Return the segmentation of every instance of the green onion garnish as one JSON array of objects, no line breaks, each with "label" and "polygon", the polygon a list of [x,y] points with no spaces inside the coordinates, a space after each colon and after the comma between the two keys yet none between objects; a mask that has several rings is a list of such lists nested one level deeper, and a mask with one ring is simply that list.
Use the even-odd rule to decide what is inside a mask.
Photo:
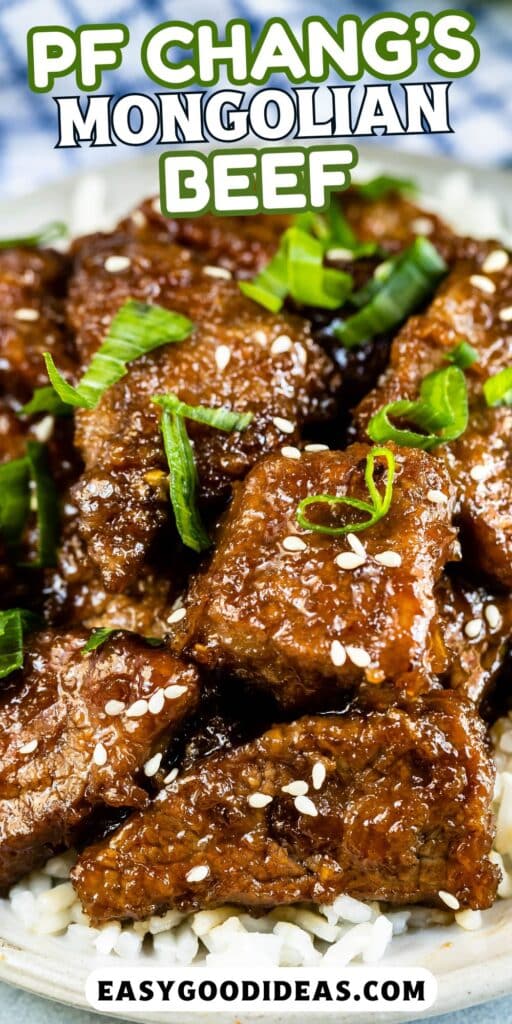
[{"label": "green onion garnish", "polygon": [[376,335],[386,332],[398,326],[417,308],[428,299],[437,284],[447,271],[447,266],[435,248],[426,238],[418,237],[393,265],[390,273],[380,282],[381,286],[365,305],[356,313],[333,329],[334,336],[342,342],[345,347],[352,348],[367,342]]},{"label": "green onion garnish", "polygon": [[63,402],[52,386],[49,385],[35,390],[31,400],[21,408],[20,414],[27,415],[35,415],[42,412],[58,416],[68,416],[72,414],[73,410],[70,404]]},{"label": "green onion garnish", "polygon": [[211,541],[202,523],[197,505],[198,475],[192,447],[183,418],[175,413],[164,410],[161,423],[164,446],[170,472],[169,485],[171,502],[173,507],[177,529],[184,544],[197,552],[205,550],[211,546]]},{"label": "green onion garnish", "polygon": [[228,432],[245,430],[252,420],[254,414],[250,412],[246,413],[239,413],[220,407],[191,406],[183,402],[175,394],[172,393],[155,397],[151,400],[169,412],[173,412],[185,418]]},{"label": "green onion garnish", "polygon": [[[193,325],[186,317],[158,306],[129,299],[119,310],[112,321],[106,339],[94,355],[88,368],[76,387],[70,385],[58,371],[50,354],[44,354],[48,374],[51,384],[61,401],[69,406],[91,409],[95,408],[104,392],[127,373],[127,364],[163,345],[184,340],[191,332]],[[38,389],[29,405],[37,402],[37,411],[43,411],[45,389]]]},{"label": "green onion garnish", "polygon": [[336,310],[344,301],[352,288],[352,279],[350,275],[332,268],[325,268],[323,264],[325,249],[324,244],[316,238],[297,227],[292,227],[283,233],[278,251],[268,265],[250,282],[240,282],[239,286],[243,294],[273,312],[280,311],[287,294],[298,304]]},{"label": "green onion garnish", "polygon": [[334,200],[327,212],[323,214],[308,212],[298,215],[295,219],[295,226],[301,230],[317,238],[321,243],[325,253],[334,252],[338,249],[347,251],[351,259],[355,260],[365,256],[373,256],[378,249],[377,243],[372,241],[360,242],[350,225],[339,203]]},{"label": "green onion garnish", "polygon": [[[92,630],[88,639],[81,651],[81,655],[85,656],[101,647],[112,635],[121,632],[133,632],[128,630],[124,630],[120,627],[97,627]],[[162,638],[142,637],[148,645],[154,647],[161,646],[164,642]],[[140,634],[133,634],[138,636]]]},{"label": "green onion garnish", "polygon": [[0,533],[8,547],[14,547],[19,544],[30,512],[30,468],[27,458],[19,458],[0,465]]},{"label": "green onion garnish", "polygon": [[22,667],[24,658],[23,645],[25,633],[39,625],[39,619],[30,612],[19,608],[0,611],[0,678],[4,678],[14,671]]},{"label": "green onion garnish", "polygon": [[416,183],[412,180],[383,174],[375,177],[367,182],[360,184],[356,184],[355,187],[360,196],[369,201],[375,201],[383,198],[393,192],[401,194],[409,194],[413,195],[417,194],[418,190]]},{"label": "green onion garnish", "polygon": [[27,456],[12,461],[0,466],[0,532],[9,548],[19,544],[30,513],[31,483],[35,491],[38,537],[38,559],[28,564],[33,567],[47,567],[55,564],[58,533],[58,502],[54,482],[49,470],[45,446],[37,441],[27,441]]},{"label": "green onion garnish", "polygon": [[512,367],[507,367],[485,381],[483,385],[484,395],[488,406],[505,405],[512,405]]},{"label": "green onion garnish", "polygon": [[36,441],[27,441],[27,459],[35,491],[38,535],[38,550],[37,561],[29,563],[35,567],[48,567],[56,564],[59,523],[59,512],[57,492],[49,467],[46,446]]},{"label": "green onion garnish", "polygon": [[[468,404],[466,380],[461,369],[455,365],[432,372],[421,383],[419,400],[401,400],[387,404],[371,419],[367,429],[368,434],[372,440],[380,443],[392,441],[404,447],[414,447],[429,451],[438,445],[454,440],[466,431],[468,420]],[[406,425],[402,427],[396,426],[391,417],[395,420],[402,420]],[[411,427],[417,427],[420,431],[415,431]]]},{"label": "green onion garnish", "polygon": [[[296,516],[297,521],[301,527],[319,533],[334,536],[343,535],[350,532],[360,532],[374,525],[387,514],[391,505],[396,462],[394,456],[386,447],[373,447],[367,455],[364,477],[370,500],[370,502],[344,496],[340,497],[332,495],[313,495],[302,500],[297,507]],[[341,505],[350,507],[367,514],[368,518],[361,522],[352,522],[340,527],[331,527],[322,525],[309,520],[305,514],[305,509],[316,504]],[[375,459],[384,458],[387,464],[387,477],[383,496],[379,491],[375,483],[374,477]]]},{"label": "green onion garnish", "polygon": [[445,358],[447,361],[457,366],[462,370],[469,368],[479,359],[478,352],[466,341],[461,341],[458,345],[446,353]]},{"label": "green onion garnish", "polygon": [[0,239],[0,249],[4,249],[18,247],[39,247],[61,238],[66,237],[68,232],[67,226],[64,222],[58,221],[53,221],[41,228],[39,232],[29,235],[10,238]]}]

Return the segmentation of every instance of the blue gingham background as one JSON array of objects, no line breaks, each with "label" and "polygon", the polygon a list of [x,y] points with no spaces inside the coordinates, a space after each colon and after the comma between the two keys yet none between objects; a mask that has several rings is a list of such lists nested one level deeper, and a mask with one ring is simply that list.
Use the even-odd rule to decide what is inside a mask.
[{"label": "blue gingham background", "polygon": [[[426,8],[433,12],[455,6],[468,10],[477,18],[477,35],[482,53],[479,68],[468,77],[454,81],[451,91],[452,124],[455,134],[379,140],[378,145],[397,145],[410,151],[449,155],[481,165],[512,166],[512,0],[476,3],[411,0],[352,0],[346,3],[333,0],[237,0],[0,0],[0,198],[24,193],[45,182],[54,181],[75,169],[93,170],[107,160],[128,158],[134,151],[126,148],[61,151],[54,149],[57,123],[55,105],[50,96],[30,93],[26,79],[26,30],[37,24],[61,25],[73,28],[81,24],[116,20],[130,27],[131,40],[121,68],[104,76],[104,92],[154,91],[157,87],[143,74],[137,59],[142,38],[153,25],[174,18],[190,21],[214,16],[220,28],[232,17],[247,17],[256,31],[267,18],[278,13],[294,27],[306,16],[319,13],[333,20],[341,14],[351,12],[365,18],[388,9],[409,13]],[[65,79],[54,92],[75,93],[74,79]],[[424,68],[417,73],[416,79],[432,80],[432,70]]]}]

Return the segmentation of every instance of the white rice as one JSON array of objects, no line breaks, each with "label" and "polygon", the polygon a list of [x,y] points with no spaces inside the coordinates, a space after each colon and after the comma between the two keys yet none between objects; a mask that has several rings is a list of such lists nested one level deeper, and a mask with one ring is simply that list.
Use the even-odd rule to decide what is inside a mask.
[{"label": "white rice", "polygon": [[[232,906],[185,915],[176,910],[127,926],[115,921],[99,928],[92,928],[67,879],[76,855],[71,852],[51,859],[42,870],[30,874],[10,890],[7,902],[11,911],[28,933],[51,936],[62,945],[64,957],[67,945],[103,957],[113,955],[133,962],[143,953],[167,964],[189,964],[198,959],[211,966],[267,964],[271,966],[310,966],[323,962],[340,967],[355,961],[373,964],[382,958],[392,943],[393,937],[412,929],[457,923],[464,930],[474,930],[485,924],[485,913],[420,907],[388,908],[377,903],[364,903],[344,894],[328,906],[295,905],[278,908],[257,919]],[[459,171],[445,176],[434,197],[423,197],[422,205],[442,215],[456,230],[479,237],[496,237],[508,241],[503,214],[493,196],[475,190],[470,175]],[[501,868],[502,878],[497,895],[504,900],[512,897],[512,713],[496,723],[492,730],[498,772],[494,800],[497,829],[491,860]],[[105,198],[97,176],[89,176],[79,185],[75,207],[75,232],[84,231],[80,211],[102,210]],[[367,162],[358,169],[360,179],[382,172],[382,167]],[[95,227],[106,227],[100,220],[95,219]]]}]

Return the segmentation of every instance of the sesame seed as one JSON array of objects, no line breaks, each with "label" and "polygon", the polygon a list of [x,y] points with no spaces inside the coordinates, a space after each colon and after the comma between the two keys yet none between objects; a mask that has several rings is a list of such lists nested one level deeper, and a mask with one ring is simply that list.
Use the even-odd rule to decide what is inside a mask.
[{"label": "sesame seed", "polygon": [[492,273],[502,271],[507,265],[509,261],[508,253],[503,249],[496,249],[489,253],[484,262],[482,268],[485,273]]},{"label": "sesame seed", "polygon": [[386,551],[379,553],[374,556],[376,561],[380,564],[387,567],[399,567],[402,563],[402,559],[399,553],[387,549]]},{"label": "sesame seed", "polygon": [[233,277],[232,276],[231,271],[223,267],[217,266],[207,265],[203,267],[203,272],[208,276],[215,278],[229,280]]},{"label": "sesame seed", "polygon": [[183,694],[187,692],[187,687],[182,685],[173,684],[167,687],[164,692],[167,699],[176,699]]},{"label": "sesame seed", "polygon": [[290,434],[294,432],[295,428],[295,424],[288,419],[277,416],[272,419],[272,421],[275,427],[279,430],[284,433]]},{"label": "sesame seed", "polygon": [[147,713],[148,709],[148,704],[147,700],[143,699],[139,699],[132,704],[126,711],[126,716],[130,718],[134,718],[141,717]]},{"label": "sesame seed", "polygon": [[509,306],[502,309],[499,313],[499,319],[504,322],[508,322],[512,321],[512,306]]},{"label": "sesame seed", "polygon": [[47,415],[37,423],[31,426],[32,433],[40,443],[46,443],[50,438],[52,436],[55,424],[55,420],[53,416]]},{"label": "sesame seed", "polygon": [[200,865],[191,869],[186,876],[186,880],[189,882],[200,882],[207,878],[210,872],[209,866],[205,865]]},{"label": "sesame seed", "polygon": [[282,543],[282,547],[287,551],[292,552],[297,552],[306,550],[307,546],[305,542],[299,537],[295,535],[290,535],[285,537]]},{"label": "sesame seed", "polygon": [[307,794],[309,787],[308,783],[303,780],[296,780],[282,787],[282,792],[284,792],[295,797],[298,796],[303,796]]},{"label": "sesame seed", "polygon": [[295,447],[291,446],[283,446],[281,449],[281,453],[283,457],[295,460],[299,460],[301,457],[301,453],[299,449]]},{"label": "sesame seed", "polygon": [[494,282],[489,278],[479,274],[474,274],[469,279],[471,284],[483,292],[490,294],[494,293],[496,289]]},{"label": "sesame seed", "polygon": [[479,636],[483,625],[483,620],[479,618],[475,618],[468,621],[465,626],[464,631],[467,637],[471,639],[474,639]]},{"label": "sesame seed", "polygon": [[475,465],[470,471],[470,475],[472,479],[476,482],[481,482],[486,479],[487,473],[487,468],[483,465]]},{"label": "sesame seed", "polygon": [[166,473],[162,470],[157,469],[148,471],[144,475],[144,479],[151,487],[159,486],[167,477]]},{"label": "sesame seed", "polygon": [[326,256],[329,260],[343,262],[349,262],[353,260],[354,254],[352,250],[345,248],[339,247],[327,250]]},{"label": "sesame seed", "polygon": [[435,489],[430,489],[427,493],[427,499],[431,502],[437,504],[442,504],[447,503],[448,499],[446,494],[439,490]]},{"label": "sesame seed", "polygon": [[352,663],[356,666],[362,668],[368,667],[371,663],[371,659],[368,653],[365,649],[351,645],[346,645],[346,651],[347,655]]},{"label": "sesame seed", "polygon": [[499,628],[502,624],[502,617],[500,612],[498,608],[495,604],[490,604],[486,606],[484,613],[489,626],[493,629]]},{"label": "sesame seed", "polygon": [[251,807],[259,809],[264,807],[271,803],[273,798],[269,795],[259,792],[251,794],[248,798],[248,803]]},{"label": "sesame seed", "polygon": [[17,320],[29,322],[38,320],[40,315],[38,309],[28,308],[19,308],[14,312],[14,316]]},{"label": "sesame seed", "polygon": [[110,255],[104,262],[104,268],[107,272],[112,273],[120,272],[129,268],[131,264],[131,260],[127,256],[117,255]]},{"label": "sesame seed", "polygon": [[93,754],[93,763],[100,767],[106,764],[108,755],[107,754],[107,750],[101,742],[98,742],[95,747]]},{"label": "sesame seed", "polygon": [[279,335],[273,342],[270,348],[270,352],[273,356],[286,353],[290,350],[292,346],[292,342],[289,336],[285,335]]},{"label": "sesame seed", "polygon": [[148,710],[151,714],[156,715],[160,713],[163,709],[165,702],[165,697],[163,689],[159,689],[148,699]]},{"label": "sesame seed", "polygon": [[366,560],[366,554],[358,554],[354,551],[343,552],[336,556],[335,563],[341,568],[347,570],[353,570],[363,565]]},{"label": "sesame seed", "polygon": [[335,667],[342,667],[346,660],[346,653],[343,645],[338,639],[331,642],[330,653],[330,657],[332,662]]},{"label": "sesame seed", "polygon": [[306,445],[304,449],[306,452],[313,453],[317,453],[329,450],[329,446],[325,444],[319,444],[312,443]]},{"label": "sesame seed", "polygon": [[149,778],[153,777],[158,772],[162,759],[162,753],[157,753],[145,763],[144,768],[144,774]]},{"label": "sesame seed", "polygon": [[136,227],[143,228],[147,225],[147,219],[144,213],[140,210],[135,210],[131,215],[132,222]]},{"label": "sesame seed", "polygon": [[231,358],[231,350],[228,346],[224,345],[219,345],[215,351],[215,361],[218,369],[221,371],[225,369],[229,363]]},{"label": "sesame seed", "polygon": [[177,777],[179,769],[175,766],[164,779],[164,784],[167,785],[171,784]]},{"label": "sesame seed", "polygon": [[455,911],[460,909],[460,902],[456,897],[449,893],[439,889],[438,894],[439,898],[444,902],[446,906]]},{"label": "sesame seed", "polygon": [[159,197],[155,197],[152,202],[151,205],[154,212],[158,214],[161,214],[161,208],[160,199]]},{"label": "sesame seed", "polygon": [[433,224],[431,220],[425,217],[417,217],[412,221],[411,226],[412,229],[415,234],[424,235],[428,235],[432,233],[433,229]]},{"label": "sesame seed", "polygon": [[105,713],[110,716],[115,716],[121,714],[125,709],[125,702],[116,700],[109,700],[105,706]]},{"label": "sesame seed", "polygon": [[366,548],[357,536],[357,535],[353,533],[348,533],[346,539],[351,548],[355,553],[360,555],[366,557]]},{"label": "sesame seed", "polygon": [[266,333],[263,329],[259,329],[254,332],[253,336],[253,340],[259,344],[263,347],[266,347],[268,343],[268,338]]},{"label": "sesame seed", "polygon": [[295,351],[299,362],[302,366],[306,366],[307,362],[307,353],[305,347],[300,343],[295,343]]},{"label": "sesame seed", "polygon": [[167,619],[168,624],[172,625],[177,623],[181,621],[185,618],[186,614],[186,609],[183,607],[179,607],[170,614]]},{"label": "sesame seed", "polygon": [[318,791],[322,786],[325,780],[326,776],[326,770],[325,766],[322,762],[318,761],[313,765],[312,772],[312,776],[313,788]]},{"label": "sesame seed", "polygon": [[38,744],[38,740],[34,739],[29,741],[19,748],[18,752],[21,754],[30,754],[34,752],[37,748]]},{"label": "sesame seed", "polygon": [[318,813],[316,806],[309,797],[302,795],[295,797],[294,804],[298,812],[307,816],[316,817]]}]

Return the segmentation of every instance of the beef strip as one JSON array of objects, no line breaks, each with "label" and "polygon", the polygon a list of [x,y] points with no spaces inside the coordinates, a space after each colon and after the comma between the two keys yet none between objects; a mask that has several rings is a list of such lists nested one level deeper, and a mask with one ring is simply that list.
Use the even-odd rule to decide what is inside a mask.
[{"label": "beef strip", "polygon": [[[96,651],[84,657],[81,652],[88,634],[80,630],[65,632],[50,631],[36,635],[30,640],[24,668],[3,681],[0,705],[0,888],[7,887],[30,870],[43,864],[53,851],[71,843],[75,831],[97,806],[141,808],[149,801],[138,775],[148,758],[165,749],[167,741],[198,702],[198,678],[195,670],[172,656],[167,650],[152,648],[130,635],[115,635]],[[111,701],[123,702],[127,710],[112,715],[106,708]],[[135,703],[147,700],[158,691],[157,710]],[[129,710],[143,710],[147,711],[138,717],[130,717]]]},{"label": "beef strip", "polygon": [[[416,398],[422,379],[430,372],[446,365],[446,353],[463,339],[468,341],[478,353],[478,360],[466,372],[470,401],[470,421],[466,432],[451,444],[438,447],[434,454],[446,467],[457,490],[457,515],[468,565],[484,571],[495,583],[512,587],[512,410],[508,407],[487,408],[481,387],[485,379],[512,364],[512,331],[509,323],[500,318],[500,312],[512,305],[512,262],[502,271],[487,275],[481,270],[485,247],[478,259],[462,261],[456,265],[426,313],[410,319],[393,342],[389,367],[380,385],[364,399],[356,411],[356,420],[363,438],[370,417],[384,404],[403,398]],[[482,276],[488,281],[491,292],[483,291],[478,284]]]},{"label": "beef strip", "polygon": [[[483,726],[467,700],[443,691],[397,707],[307,718],[276,727],[243,748],[213,755],[176,779],[148,810],[133,816],[112,837],[84,852],[73,871],[74,883],[85,910],[95,923],[113,919],[142,918],[175,907],[188,911],[228,902],[258,908],[300,901],[329,902],[342,892],[355,897],[405,903],[424,901],[438,903],[440,889],[456,897],[462,907],[485,908],[494,901],[499,871],[488,860],[493,834],[491,805],[494,775]],[[307,797],[296,797],[286,789],[299,779],[309,786]],[[257,794],[269,797],[263,808]]]},{"label": "beef strip", "polygon": [[[193,582],[187,601],[187,615],[177,628],[176,645],[210,668],[226,668],[241,677],[269,687],[278,701],[288,708],[334,699],[338,691],[353,687],[365,679],[374,685],[393,678],[398,688],[413,692],[424,685],[433,654],[430,633],[436,612],[432,591],[446,561],[459,557],[455,531],[451,524],[452,496],[448,479],[438,462],[419,450],[395,449],[396,475],[390,512],[370,529],[357,535],[364,548],[358,567],[341,568],[335,560],[342,554],[355,558],[350,539],[305,531],[296,522],[296,506],[308,495],[327,494],[369,499],[363,477],[368,446],[355,445],[342,452],[303,453],[298,460],[275,455],[259,463],[238,490],[217,538],[217,545],[209,568]],[[401,558],[399,566],[390,567],[377,561],[385,551]],[[444,491],[447,501],[442,504],[429,500],[429,491]],[[336,522],[347,523],[347,514],[338,507]],[[377,458],[376,481],[385,465]]]},{"label": "beef strip", "polygon": [[[190,425],[204,502],[225,498],[233,480],[244,475],[263,453],[297,440],[303,423],[332,417],[338,379],[332,363],[311,338],[306,321],[286,314],[272,315],[242,295],[234,281],[214,276],[186,250],[170,244],[136,242],[120,234],[88,240],[80,251],[80,261],[71,286],[70,319],[78,331],[77,342],[82,358],[87,359],[103,339],[111,317],[128,297],[152,301],[188,315],[196,325],[193,335],[182,343],[169,345],[133,362],[122,381],[108,389],[96,410],[77,414],[77,442],[86,462],[86,472],[75,492],[80,511],[80,529],[92,560],[99,566],[108,589],[120,589],[136,577],[145,554],[169,516],[165,458],[159,428],[159,411],[150,398],[171,391],[190,404],[222,405],[255,414],[246,431],[230,434],[194,423]],[[104,264],[111,253],[128,257],[131,266],[118,273],[109,273]],[[219,346],[228,363],[218,366]]]}]

